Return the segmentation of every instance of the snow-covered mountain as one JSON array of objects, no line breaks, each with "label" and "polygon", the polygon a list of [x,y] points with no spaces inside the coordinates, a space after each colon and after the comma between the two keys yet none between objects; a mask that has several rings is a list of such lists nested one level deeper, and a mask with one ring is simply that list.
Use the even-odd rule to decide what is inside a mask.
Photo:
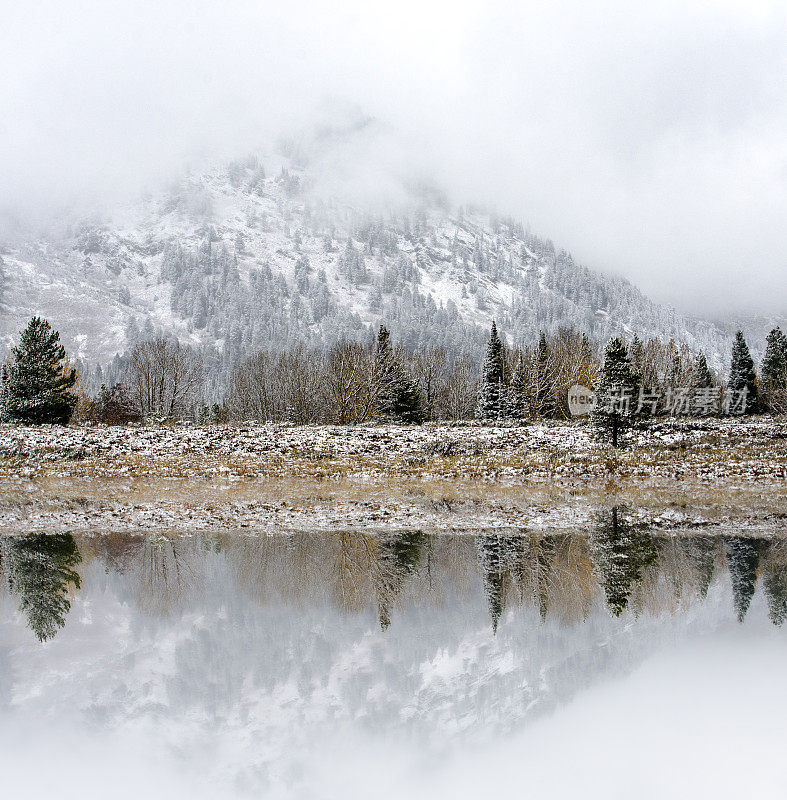
[{"label": "snow-covered mountain", "polygon": [[689,318],[650,300],[624,279],[595,273],[574,262],[572,256],[514,221],[470,208],[449,209],[437,192],[409,188],[407,202],[374,214],[316,192],[310,167],[297,157],[253,156],[188,176],[171,188],[134,204],[110,209],[101,217],[74,223],[59,236],[35,237],[16,235],[0,243],[4,284],[0,300],[0,343],[5,347],[34,313],[46,317],[59,330],[68,349],[85,363],[105,364],[136,340],[158,331],[169,332],[192,344],[214,347],[222,370],[256,349],[329,344],[344,337],[367,339],[381,320],[408,346],[441,345],[452,351],[479,352],[494,318],[511,342],[532,341],[539,331],[571,324],[601,341],[613,334],[674,337],[706,351],[716,369],[727,362],[729,332],[714,324]]}]

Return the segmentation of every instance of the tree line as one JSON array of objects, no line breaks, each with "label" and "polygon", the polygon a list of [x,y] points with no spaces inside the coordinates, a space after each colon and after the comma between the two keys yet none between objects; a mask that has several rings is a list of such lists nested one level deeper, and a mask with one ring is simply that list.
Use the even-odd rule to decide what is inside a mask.
[{"label": "tree line", "polygon": [[[0,373],[0,419],[25,424],[66,424],[71,421],[117,424],[146,420],[191,419],[205,424],[247,420],[304,424],[360,424],[374,421],[416,425],[427,421],[479,419],[490,422],[569,418],[568,389],[577,384],[595,389],[597,403],[592,417],[600,431],[626,429],[645,413],[714,413],[707,400],[715,394],[719,399],[743,392],[746,400],[740,413],[784,413],[787,409],[787,337],[776,327],[769,335],[759,375],[741,331],[734,338],[729,376],[724,383],[710,370],[705,355],[675,341],[611,338],[602,353],[587,335],[565,326],[552,334],[541,333],[532,345],[509,347],[493,322],[482,364],[434,345],[410,350],[392,342],[387,326],[380,325],[374,342],[341,341],[326,349],[299,346],[279,352],[261,350],[235,365],[223,402],[206,404],[206,369],[199,352],[173,338],[157,337],[136,343],[122,359],[121,379],[91,395],[81,388],[78,374],[50,323],[37,317],[31,320]],[[682,411],[664,404],[657,408],[659,397],[686,400]],[[613,408],[611,398],[625,395],[628,405]]]}]

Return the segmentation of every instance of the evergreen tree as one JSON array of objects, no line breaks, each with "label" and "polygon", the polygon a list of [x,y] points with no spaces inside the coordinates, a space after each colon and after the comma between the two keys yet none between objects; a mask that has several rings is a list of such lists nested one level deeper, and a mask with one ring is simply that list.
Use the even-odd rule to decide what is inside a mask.
[{"label": "evergreen tree", "polygon": [[497,419],[505,414],[505,400],[507,393],[506,359],[505,348],[497,330],[496,323],[493,321],[485,358],[483,363],[477,410],[477,417],[484,419]]},{"label": "evergreen tree", "polygon": [[523,358],[521,353],[519,353],[507,392],[504,412],[504,416],[514,419],[525,419],[528,415],[530,408],[527,397],[528,393],[528,389]]},{"label": "evergreen tree", "polygon": [[385,325],[381,325],[378,332],[374,357],[374,378],[377,402],[377,415],[380,420],[419,424],[424,421],[424,412],[421,395],[415,383],[407,377],[391,346],[389,332]]},{"label": "evergreen tree", "polygon": [[68,596],[69,586],[80,589],[80,578],[75,568],[82,560],[73,537],[69,534],[32,534],[11,539],[10,568],[10,582],[12,592],[20,597],[20,611],[27,616],[29,626],[41,642],[51,639],[65,624],[65,618],[70,609]]},{"label": "evergreen tree", "polygon": [[644,344],[637,334],[635,334],[628,349],[629,360],[632,368],[632,373],[638,378],[638,382],[641,382],[644,369],[645,357],[645,351]]},{"label": "evergreen tree", "polygon": [[739,622],[743,621],[755,591],[756,583],[762,545],[760,541],[746,537],[725,537],[724,541],[728,567],[732,583],[734,608]]},{"label": "evergreen tree", "polygon": [[738,392],[746,389],[746,400],[744,413],[748,414],[755,413],[759,410],[759,397],[754,363],[742,332],[738,330],[733,343],[731,366],[727,387],[729,391]]},{"label": "evergreen tree", "polygon": [[67,424],[77,403],[77,395],[68,391],[76,382],[76,370],[67,368],[64,364],[66,353],[59,341],[59,334],[44,320],[34,317],[22,333],[19,346],[12,348],[10,364],[2,369],[2,405],[4,414],[12,421],[28,424]]},{"label": "evergreen tree", "polygon": [[787,337],[777,326],[768,335],[766,342],[766,349],[762,364],[762,379],[765,401],[770,409],[776,411],[783,411],[787,392]]},{"label": "evergreen tree", "polygon": [[596,404],[591,417],[600,438],[611,441],[614,446],[618,446],[620,433],[630,425],[636,411],[638,384],[637,377],[631,367],[626,346],[620,338],[615,337],[610,340],[605,349],[603,366],[595,387],[596,397]]},{"label": "evergreen tree", "polygon": [[714,387],[715,381],[707,363],[705,354],[699,350],[694,360],[692,367],[692,384],[691,388],[696,389]]}]

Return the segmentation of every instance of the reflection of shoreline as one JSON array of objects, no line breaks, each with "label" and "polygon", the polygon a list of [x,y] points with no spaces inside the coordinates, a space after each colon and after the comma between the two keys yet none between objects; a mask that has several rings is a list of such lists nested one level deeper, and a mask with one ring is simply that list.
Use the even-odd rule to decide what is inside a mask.
[{"label": "reflection of shoreline", "polygon": [[597,506],[626,505],[639,523],[673,535],[690,536],[700,531],[712,536],[743,535],[779,538],[787,515],[787,495],[780,486],[752,483],[745,489],[713,492],[718,501],[693,499],[684,481],[668,490],[626,486],[624,482],[610,482],[604,490],[575,489],[546,481],[537,486],[489,485],[482,480],[469,484],[417,477],[408,482],[366,483],[362,480],[316,481],[290,479],[255,481],[178,479],[111,481],[98,485],[92,480],[60,481],[36,493],[35,505],[31,508],[26,498],[12,495],[0,512],[0,536],[26,531],[57,533],[63,530],[89,535],[95,530],[132,535],[140,533],[174,535],[210,534],[214,532],[271,535],[321,531],[334,534],[355,529],[372,534],[417,529],[430,533],[520,532],[523,528],[561,535],[593,524]]},{"label": "reflection of shoreline", "polygon": [[403,603],[432,608],[469,593],[484,596],[491,629],[495,634],[505,613],[534,608],[542,621],[557,620],[562,624],[579,624],[603,602],[615,618],[626,612],[658,614],[705,601],[711,584],[722,577],[731,585],[735,615],[743,622],[758,584],[766,596],[770,621],[780,626],[787,617],[787,541],[745,537],[665,536],[635,523],[625,509],[599,510],[588,534],[480,533],[473,536],[431,535],[418,531],[372,535],[349,531],[339,535],[321,533],[259,538],[216,534],[182,539],[112,534],[79,538],[78,546],[70,534],[6,537],[0,544],[2,585],[17,601],[33,632],[43,642],[65,625],[70,606],[69,591],[81,588],[75,568],[84,559],[83,570],[95,563],[103,573],[124,576],[140,607],[156,613],[188,605],[190,600],[215,589],[208,565],[221,563],[222,580],[264,603],[328,603],[349,614],[373,609],[383,632],[395,625]]}]

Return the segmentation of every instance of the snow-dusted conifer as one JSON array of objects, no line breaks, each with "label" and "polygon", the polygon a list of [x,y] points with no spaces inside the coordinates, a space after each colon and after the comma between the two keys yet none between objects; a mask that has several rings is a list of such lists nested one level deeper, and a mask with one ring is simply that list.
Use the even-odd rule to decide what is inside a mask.
[{"label": "snow-dusted conifer", "polygon": [[631,367],[626,346],[620,338],[614,336],[605,347],[603,366],[595,387],[596,397],[596,405],[591,417],[599,436],[617,446],[620,432],[629,427],[637,407],[637,377]]},{"label": "snow-dusted conifer", "polygon": [[507,390],[506,371],[506,359],[505,348],[497,330],[496,323],[493,321],[485,358],[483,363],[477,410],[477,416],[482,419],[497,419],[505,415],[505,402]]},{"label": "snow-dusted conifer", "polygon": [[420,393],[414,382],[407,377],[393,350],[390,341],[390,334],[385,325],[380,325],[375,347],[374,360],[374,382],[377,402],[376,407],[378,420],[420,424],[425,419]]},{"label": "snow-dusted conifer", "polygon": [[762,364],[762,378],[764,398],[767,405],[773,411],[785,411],[787,396],[787,336],[776,326],[768,335],[766,342],[766,349]]},{"label": "snow-dusted conifer", "polygon": [[634,334],[631,343],[628,348],[628,353],[633,373],[641,379],[644,372],[645,354],[645,349],[644,344],[637,334]]},{"label": "snow-dusted conifer", "polygon": [[76,384],[76,370],[64,364],[66,353],[59,340],[59,333],[53,330],[48,322],[35,316],[22,333],[19,346],[11,349],[11,363],[3,368],[0,390],[2,414],[10,420],[26,424],[67,424],[77,403],[77,395],[68,391]]},{"label": "snow-dusted conifer", "polygon": [[526,418],[530,411],[530,405],[528,401],[528,388],[524,361],[521,352],[517,357],[507,392],[504,414],[508,418],[521,420]]},{"label": "snow-dusted conifer", "polygon": [[691,388],[696,389],[709,388],[715,386],[715,380],[712,373],[709,368],[705,354],[700,350],[696,356],[692,365],[692,383]]},{"label": "snow-dusted conifer", "polygon": [[738,330],[733,341],[731,366],[727,389],[733,392],[739,392],[746,389],[746,400],[744,414],[756,413],[759,409],[759,396],[754,363],[742,332]]}]

